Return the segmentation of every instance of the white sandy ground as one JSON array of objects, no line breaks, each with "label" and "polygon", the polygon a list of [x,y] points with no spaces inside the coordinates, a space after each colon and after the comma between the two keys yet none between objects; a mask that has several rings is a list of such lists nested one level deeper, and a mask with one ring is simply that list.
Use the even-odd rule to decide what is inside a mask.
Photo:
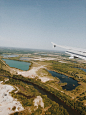
[{"label": "white sandy ground", "polygon": [[37,71],[41,68],[46,68],[43,66],[39,66],[37,67],[33,67],[31,70],[25,71],[18,70],[17,72],[18,74],[23,76],[26,77],[32,78],[39,77],[37,78],[41,79],[42,82],[47,82],[45,81],[53,80],[47,77],[41,77],[36,74]]},{"label": "white sandy ground", "polygon": [[[5,85],[1,84],[3,82],[0,82],[0,111],[0,115],[8,115],[15,112],[24,110],[24,109],[20,103],[20,102],[16,100],[18,99],[14,99],[9,93],[10,92],[15,89],[14,88],[14,87],[10,85]],[[13,111],[12,109],[15,105],[16,109]]]},{"label": "white sandy ground", "polygon": [[42,108],[44,108],[44,104],[43,100],[41,96],[37,96],[34,100],[33,103],[34,101],[34,107],[35,105],[38,109],[39,104]]},{"label": "white sandy ground", "polygon": [[36,60],[43,61],[48,60],[56,60],[58,58],[53,58],[49,57],[43,58],[39,57],[32,60]]},{"label": "white sandy ground", "polygon": [[[37,60],[41,61],[50,60],[57,60],[58,58],[46,57],[44,58],[43,56],[43,58],[39,56],[40,57],[32,58],[27,58],[29,57],[26,58],[22,57],[21,60],[23,59],[24,60],[28,60],[28,61],[32,60],[36,60],[37,62]],[[52,56],[53,56],[53,55],[52,54]]]}]

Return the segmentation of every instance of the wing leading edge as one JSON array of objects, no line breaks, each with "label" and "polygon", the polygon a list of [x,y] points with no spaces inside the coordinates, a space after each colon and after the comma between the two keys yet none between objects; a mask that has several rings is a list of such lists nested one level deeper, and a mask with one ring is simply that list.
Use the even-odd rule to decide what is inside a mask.
[{"label": "wing leading edge", "polygon": [[64,52],[70,55],[70,59],[75,58],[80,58],[86,60],[86,50],[84,49],[77,48],[73,48],[71,47],[58,45],[52,42],[51,42],[53,45],[53,47],[59,47],[63,48],[67,50],[68,51]]}]

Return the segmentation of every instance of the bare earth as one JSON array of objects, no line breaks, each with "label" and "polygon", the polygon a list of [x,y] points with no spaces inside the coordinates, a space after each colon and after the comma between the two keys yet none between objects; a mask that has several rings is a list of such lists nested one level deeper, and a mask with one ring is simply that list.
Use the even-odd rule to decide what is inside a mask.
[{"label": "bare earth", "polygon": [[[14,88],[14,87],[10,85],[5,85],[1,84],[1,81],[0,83],[0,115],[8,115],[15,112],[24,110],[24,109],[20,103],[20,102],[16,100],[18,99],[14,99],[9,93],[10,92],[15,89]],[[15,109],[13,112],[12,108],[15,107]]]},{"label": "bare earth", "polygon": [[48,77],[42,77],[38,76],[36,72],[41,68],[46,68],[43,66],[37,66],[39,67],[34,67],[30,70],[26,71],[17,70],[17,72],[18,74],[23,76],[26,77],[32,78],[39,77],[37,78],[41,79],[42,82],[47,82],[45,81],[53,80]]},{"label": "bare earth", "polygon": [[34,107],[35,105],[38,109],[39,104],[43,109],[44,107],[44,105],[43,100],[41,96],[37,96],[34,100],[33,103],[34,101]]}]

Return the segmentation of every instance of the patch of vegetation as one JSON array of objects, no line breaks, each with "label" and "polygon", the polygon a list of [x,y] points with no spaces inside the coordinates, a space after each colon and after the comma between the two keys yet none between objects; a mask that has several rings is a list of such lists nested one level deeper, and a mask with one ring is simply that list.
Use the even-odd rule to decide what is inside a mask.
[{"label": "patch of vegetation", "polygon": [[52,64],[46,67],[50,69],[48,70],[52,70],[62,74],[64,74],[68,76],[73,78],[78,81],[82,81],[86,83],[86,78],[85,80],[86,76],[86,72],[84,72],[84,71],[77,68],[79,66],[81,66],[74,63],[61,63],[57,61],[46,61],[46,63],[50,63]]},{"label": "patch of vegetation", "polygon": [[13,112],[16,108],[16,106],[15,106],[12,108]]},{"label": "patch of vegetation", "polygon": [[[18,99],[21,103],[25,109],[23,110],[25,111],[17,112],[10,115],[22,115],[20,114],[25,115],[30,115],[28,114],[35,115],[46,114],[50,112],[52,115],[53,113],[53,106],[54,106],[56,110],[58,110],[58,113],[60,115],[68,115],[68,113],[64,108],[59,106],[57,103],[52,101],[45,95],[40,94],[33,86],[29,85],[27,84],[29,83],[25,83],[20,80],[12,79],[16,76],[18,78],[20,77],[16,75],[12,77],[10,75],[9,81],[7,81],[4,83],[11,85],[13,85],[15,88],[16,89],[12,91],[11,94],[13,97]],[[39,94],[43,99],[43,100],[45,107],[43,108],[39,106],[38,109],[35,109],[33,102],[33,101]],[[7,74],[5,73],[6,71],[1,69],[0,72],[5,74],[2,74],[2,77],[5,79],[3,76]],[[14,111],[16,109],[15,105],[12,109]],[[22,94],[16,93],[14,92],[16,91],[19,90],[17,91],[21,93]],[[54,114],[57,114],[57,111],[55,111],[54,110]],[[26,98],[29,96],[30,96],[30,98]],[[23,78],[22,75],[21,77]]]}]

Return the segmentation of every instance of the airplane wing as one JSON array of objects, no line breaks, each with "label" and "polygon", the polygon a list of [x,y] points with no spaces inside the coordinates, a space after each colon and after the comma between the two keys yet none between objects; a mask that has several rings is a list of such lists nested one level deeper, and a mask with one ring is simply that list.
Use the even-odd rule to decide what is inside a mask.
[{"label": "airplane wing", "polygon": [[59,47],[63,48],[67,50],[67,51],[65,52],[71,56],[70,59],[75,58],[80,58],[86,60],[86,50],[84,49],[77,48],[65,46],[54,44],[56,43],[51,42],[53,45],[53,47]]}]

